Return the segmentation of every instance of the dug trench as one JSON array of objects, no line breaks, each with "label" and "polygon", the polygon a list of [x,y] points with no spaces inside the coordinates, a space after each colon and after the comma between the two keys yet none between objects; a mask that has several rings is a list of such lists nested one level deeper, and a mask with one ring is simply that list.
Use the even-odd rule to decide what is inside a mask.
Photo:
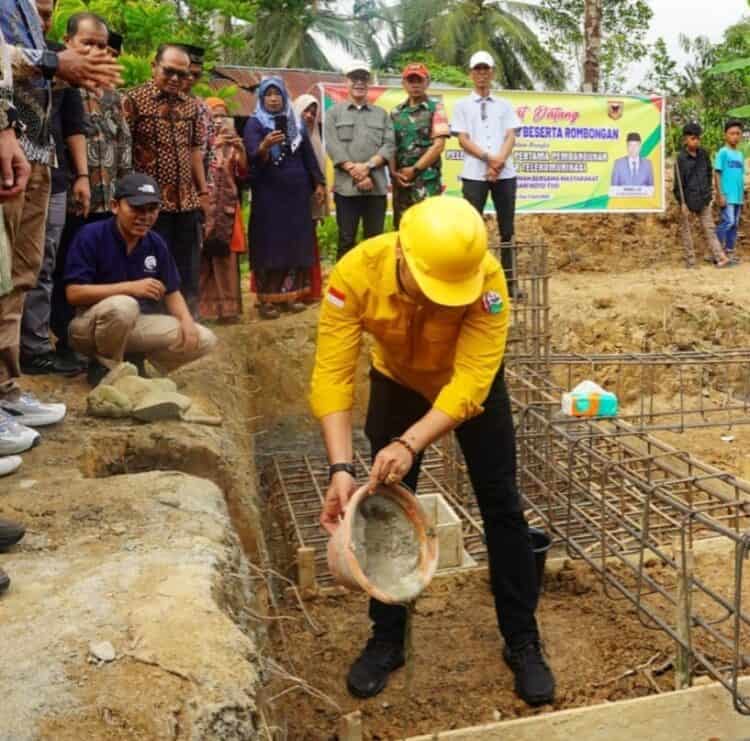
[{"label": "dug trench", "polygon": [[[103,739],[335,739],[341,714],[362,709],[367,739],[389,739],[656,693],[674,685],[669,660],[674,647],[659,633],[645,630],[625,604],[609,600],[590,571],[572,562],[548,576],[539,617],[559,685],[556,707],[530,710],[514,696],[510,671],[504,667],[486,573],[478,571],[438,579],[418,604],[414,622],[414,681],[407,689],[405,672],[398,673],[384,695],[363,704],[347,696],[344,672],[368,636],[364,596],[319,594],[301,604],[285,579],[295,579],[295,565],[273,535],[279,527],[257,490],[258,473],[272,453],[310,451],[320,443],[305,399],[314,350],[316,311],[270,323],[259,323],[251,310],[240,325],[220,328],[221,351],[177,376],[180,386],[206,414],[223,416],[221,428],[175,423],[142,424],[91,419],[85,415],[85,381],[26,379],[29,390],[67,402],[70,412],[63,426],[44,431],[42,445],[25,455],[22,471],[0,483],[0,517],[24,521],[29,531],[21,545],[0,559],[14,584],[0,602],[0,684],[4,699],[0,737],[5,741]],[[675,224],[648,216],[649,249],[636,249],[643,239],[634,219],[604,219],[585,247],[580,245],[581,228],[568,227],[552,251],[553,346],[558,351],[632,351],[674,349],[677,332],[706,347],[747,346],[750,333],[739,300],[750,287],[750,268],[745,264],[727,274],[707,267],[688,273],[679,268],[679,252],[664,249]],[[735,445],[721,442],[717,431],[700,432],[698,455],[741,472],[749,459],[741,427]],[[366,359],[363,354],[358,380],[357,424],[366,403]],[[535,238],[553,226],[542,219],[528,233]],[[654,675],[634,667],[667,667]],[[114,648],[112,661],[100,644]]]}]

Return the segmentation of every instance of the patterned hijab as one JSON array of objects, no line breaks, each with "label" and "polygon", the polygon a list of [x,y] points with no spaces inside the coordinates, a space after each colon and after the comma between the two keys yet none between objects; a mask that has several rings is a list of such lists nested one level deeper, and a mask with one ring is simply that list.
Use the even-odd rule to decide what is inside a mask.
[{"label": "patterned hijab", "polygon": [[[275,128],[274,115],[286,115],[287,119],[286,142],[294,154],[302,141],[302,123],[292,107],[289,96],[283,81],[280,77],[270,77],[263,80],[259,86],[257,107],[254,116],[266,129],[273,131]],[[283,109],[276,113],[271,113],[265,108],[264,101],[267,90],[273,86],[280,92],[283,102]],[[271,148],[271,157],[274,162],[279,162],[283,157],[283,149],[279,144]]]}]

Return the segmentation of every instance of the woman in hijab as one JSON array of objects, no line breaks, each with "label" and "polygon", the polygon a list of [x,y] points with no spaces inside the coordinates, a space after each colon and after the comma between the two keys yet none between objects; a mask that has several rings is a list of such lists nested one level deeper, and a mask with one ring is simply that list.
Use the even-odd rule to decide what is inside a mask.
[{"label": "woman in hijab", "polygon": [[[326,171],[326,156],[320,133],[320,108],[318,100],[312,95],[306,94],[297,98],[294,103],[294,110],[306,126],[319,168],[324,175]],[[322,297],[322,276],[317,235],[314,231],[315,237],[315,244],[313,264],[312,268],[306,279],[309,283],[310,292],[306,299],[308,301],[316,301]],[[314,196],[311,204],[312,216],[315,226],[330,214],[327,192],[322,203]]]},{"label": "woman in hijab", "polygon": [[201,254],[200,285],[200,314],[202,318],[226,322],[238,319],[242,313],[239,267],[239,254],[246,252],[246,242],[242,222],[239,192],[239,183],[247,176],[247,160],[243,143],[237,133],[225,101],[219,98],[209,97],[204,101],[213,115],[215,138],[208,180],[210,205],[206,216],[204,244]]},{"label": "woman in hijab", "polygon": [[251,265],[258,297],[260,316],[266,319],[278,318],[280,311],[301,311],[306,308],[302,302],[310,290],[305,288],[306,278],[313,265],[315,236],[311,208],[313,193],[321,204],[325,195],[324,180],[306,127],[295,112],[281,77],[270,77],[259,86],[257,110],[245,126],[244,141],[249,164],[252,195],[249,236]]}]

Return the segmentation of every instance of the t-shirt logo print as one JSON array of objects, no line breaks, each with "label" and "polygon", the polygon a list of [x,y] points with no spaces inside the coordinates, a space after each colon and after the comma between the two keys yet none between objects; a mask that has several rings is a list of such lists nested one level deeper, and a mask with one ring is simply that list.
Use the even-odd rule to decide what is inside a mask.
[{"label": "t-shirt logo print", "polygon": [[154,255],[150,255],[145,258],[144,263],[144,270],[147,272],[156,272],[157,266],[157,259]]}]

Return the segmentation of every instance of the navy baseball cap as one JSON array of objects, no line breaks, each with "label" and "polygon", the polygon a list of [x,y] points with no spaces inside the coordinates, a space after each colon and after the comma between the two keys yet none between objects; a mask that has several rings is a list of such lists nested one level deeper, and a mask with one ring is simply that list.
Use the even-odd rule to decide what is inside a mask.
[{"label": "navy baseball cap", "polygon": [[116,183],[115,190],[115,200],[125,199],[131,206],[139,206],[155,204],[160,204],[161,200],[159,187],[156,181],[152,178],[144,174],[135,172],[123,177]]}]

